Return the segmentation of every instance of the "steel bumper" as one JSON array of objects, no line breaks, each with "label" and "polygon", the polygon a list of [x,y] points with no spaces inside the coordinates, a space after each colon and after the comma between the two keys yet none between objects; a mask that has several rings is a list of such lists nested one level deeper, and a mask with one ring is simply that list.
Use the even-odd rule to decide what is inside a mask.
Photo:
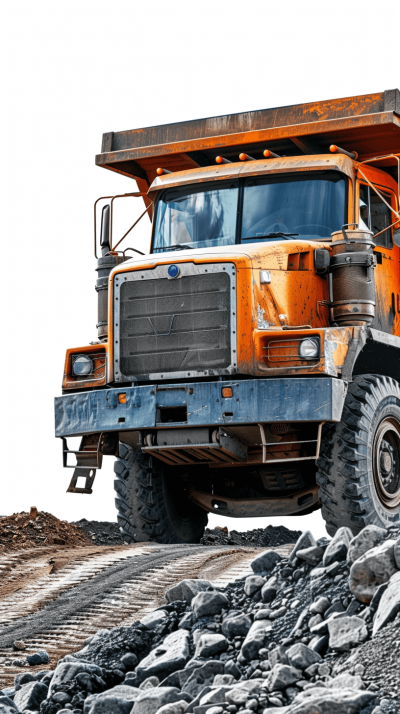
[{"label": "steel bumper", "polygon": [[[271,378],[239,381],[232,380],[173,385],[154,385],[102,390],[64,395],[55,399],[55,437],[62,437],[109,431],[119,431],[157,428],[166,426],[160,419],[160,409],[182,407],[187,410],[187,419],[167,426],[204,426],[231,424],[248,424],[262,422],[307,422],[340,421],[347,384],[335,378]],[[229,398],[222,397],[222,387],[231,387],[233,396]],[[120,403],[120,394],[127,395],[121,399],[124,403]]]}]

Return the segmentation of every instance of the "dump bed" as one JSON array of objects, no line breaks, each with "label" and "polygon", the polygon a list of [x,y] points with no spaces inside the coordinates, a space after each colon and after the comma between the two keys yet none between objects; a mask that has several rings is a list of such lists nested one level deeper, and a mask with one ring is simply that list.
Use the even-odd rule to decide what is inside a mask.
[{"label": "dump bed", "polygon": [[[373,94],[241,113],[118,132],[110,132],[103,135],[102,153],[96,156],[96,164],[136,179],[141,190],[145,190],[155,178],[157,167],[163,167],[173,172],[213,165],[218,154],[235,161],[242,150],[257,159],[262,157],[263,149],[269,149],[281,155],[292,156],[327,153],[331,144],[336,144],[349,151],[356,151],[361,161],[380,155],[395,153],[400,153],[400,93],[398,89]],[[397,178],[397,163],[392,159],[378,165]]]}]

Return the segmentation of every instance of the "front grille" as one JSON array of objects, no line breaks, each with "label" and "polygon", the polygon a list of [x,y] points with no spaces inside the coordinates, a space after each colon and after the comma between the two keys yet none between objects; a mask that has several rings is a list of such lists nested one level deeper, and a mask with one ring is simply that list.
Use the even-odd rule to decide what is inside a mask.
[{"label": "front grille", "polygon": [[231,363],[231,278],[226,270],[210,271],[202,266],[186,268],[181,267],[182,273],[189,272],[176,279],[165,278],[167,266],[158,266],[156,275],[154,270],[139,271],[121,281],[119,295],[119,329],[115,331],[119,338],[119,363],[121,375],[127,377],[153,374],[178,373],[186,374],[228,368]]}]

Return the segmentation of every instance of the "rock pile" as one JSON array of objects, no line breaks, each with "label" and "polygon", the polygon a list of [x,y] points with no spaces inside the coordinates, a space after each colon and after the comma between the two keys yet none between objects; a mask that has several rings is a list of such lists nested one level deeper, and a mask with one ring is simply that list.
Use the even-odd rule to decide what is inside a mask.
[{"label": "rock pile", "polygon": [[51,514],[39,511],[33,506],[29,513],[23,512],[0,518],[0,553],[7,551],[53,544],[58,545],[88,545],[89,543],[85,533],[75,525],[58,519]]},{"label": "rock pile", "polygon": [[[200,543],[207,546],[224,545],[252,546],[261,547],[275,547],[286,544],[295,543],[302,531],[293,531],[288,529],[283,526],[273,526],[271,525],[264,529],[262,528],[244,532],[239,532],[235,530],[230,531],[225,527],[217,527],[213,529],[206,529]],[[80,528],[95,545],[123,545],[124,541],[118,523],[114,522],[109,522],[89,521],[85,518],[73,523]]]},{"label": "rock pile", "polygon": [[253,560],[251,576],[218,590],[205,580],[184,580],[166,592],[166,604],[129,627],[101,630],[87,641],[83,649],[59,662],[54,671],[31,674],[27,670],[16,676],[15,685],[0,696],[0,713],[37,712],[43,714],[238,714],[393,714],[400,711],[400,527],[391,527],[387,531],[369,525],[355,538],[347,528],[340,528],[332,540],[315,540],[309,531],[301,535],[289,557],[284,558],[268,549]]},{"label": "rock pile", "polygon": [[114,522],[94,521],[89,521],[86,519],[82,519],[74,523],[74,525],[78,526],[95,545],[124,545],[124,540],[119,527],[118,523]]},{"label": "rock pile", "polygon": [[266,528],[261,528],[243,532],[239,532],[235,530],[230,531],[226,528],[217,527],[213,529],[206,529],[200,543],[204,545],[232,545],[264,547],[276,547],[280,545],[295,543],[301,534],[301,531],[292,531],[283,526],[274,526],[270,525]]}]

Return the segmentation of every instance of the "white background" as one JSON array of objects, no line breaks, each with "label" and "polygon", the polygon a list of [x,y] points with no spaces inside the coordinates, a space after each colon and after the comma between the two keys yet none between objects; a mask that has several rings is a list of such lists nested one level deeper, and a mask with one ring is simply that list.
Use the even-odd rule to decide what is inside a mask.
[{"label": "white background", "polygon": [[[72,0],[13,2],[2,0],[1,230],[1,424],[1,454],[0,515],[25,510],[34,505],[63,519],[115,520],[112,457],[108,457],[96,478],[93,496],[65,494],[71,472],[62,469],[60,441],[54,438],[53,397],[60,394],[65,348],[87,345],[96,335],[96,297],[92,231],[93,201],[99,196],[136,190],[136,182],[94,166],[94,155],[100,152],[102,133],[196,118],[382,91],[400,86],[399,54],[395,30],[400,18],[398,1],[341,0],[331,3],[309,0],[254,1],[221,0],[145,2]],[[326,532],[319,512],[303,518],[235,520],[212,517],[212,522],[241,530],[281,523],[291,528],[311,528],[318,537]],[[146,216],[135,233],[136,247],[147,247],[151,226]],[[144,209],[138,199],[131,219]]]}]

